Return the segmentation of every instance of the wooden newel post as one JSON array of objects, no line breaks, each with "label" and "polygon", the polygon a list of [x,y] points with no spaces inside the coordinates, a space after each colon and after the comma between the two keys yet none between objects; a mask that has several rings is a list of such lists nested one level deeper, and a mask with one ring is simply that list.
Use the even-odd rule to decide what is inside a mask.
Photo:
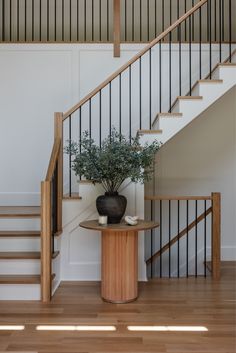
[{"label": "wooden newel post", "polygon": [[51,257],[51,181],[43,181],[41,184],[41,300],[44,302],[49,302],[51,299]]},{"label": "wooden newel post", "polygon": [[58,183],[57,192],[57,230],[58,232],[62,231],[62,208],[63,188],[63,113],[58,113],[57,111],[54,116],[54,136],[55,140],[57,138],[61,140],[60,153],[59,151],[57,174],[58,172],[57,179]]},{"label": "wooden newel post", "polygon": [[212,246],[211,250],[212,270],[212,277],[217,280],[220,279],[220,272],[221,250],[221,194],[219,193],[212,193]]},{"label": "wooden newel post", "polygon": [[113,27],[113,32],[114,50],[114,57],[120,57],[120,0],[113,0],[113,10],[114,14]]}]

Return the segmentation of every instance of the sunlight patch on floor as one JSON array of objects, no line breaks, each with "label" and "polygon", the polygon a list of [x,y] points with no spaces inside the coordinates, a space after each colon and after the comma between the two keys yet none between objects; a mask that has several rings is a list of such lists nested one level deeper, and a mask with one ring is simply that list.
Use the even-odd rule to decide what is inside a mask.
[{"label": "sunlight patch on floor", "polygon": [[158,326],[152,325],[154,326],[129,326],[127,327],[129,331],[169,331],[178,332],[176,331],[185,332],[201,332],[208,331],[208,329],[206,327],[202,326]]},{"label": "sunlight patch on floor", "polygon": [[82,326],[64,325],[40,325],[36,327],[36,330],[41,331],[116,331],[116,327],[114,326],[92,326],[88,325]]}]

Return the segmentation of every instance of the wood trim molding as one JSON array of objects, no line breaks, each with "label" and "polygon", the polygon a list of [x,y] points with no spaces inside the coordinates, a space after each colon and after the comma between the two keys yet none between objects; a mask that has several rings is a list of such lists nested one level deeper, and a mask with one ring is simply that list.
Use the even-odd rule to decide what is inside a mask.
[{"label": "wood trim molding", "polygon": [[41,300],[44,302],[49,302],[51,299],[52,290],[51,285],[51,275],[52,271],[51,256],[51,181],[43,181],[41,184]]},{"label": "wood trim molding", "polygon": [[114,53],[114,57],[120,57],[120,34],[121,30],[120,25],[121,20],[120,17],[120,0],[113,0],[113,7],[114,11],[113,12],[114,16],[113,23],[113,41]]},{"label": "wood trim molding", "polygon": [[218,280],[220,279],[220,270],[221,248],[221,228],[220,230],[221,222],[221,194],[219,193],[212,193],[212,238],[211,257],[212,267],[211,265],[213,279]]}]

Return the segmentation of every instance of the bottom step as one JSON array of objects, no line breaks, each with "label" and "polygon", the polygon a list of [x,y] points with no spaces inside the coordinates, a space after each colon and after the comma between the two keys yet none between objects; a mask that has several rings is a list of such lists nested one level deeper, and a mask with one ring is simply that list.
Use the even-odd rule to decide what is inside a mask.
[{"label": "bottom step", "polygon": [[[40,275],[0,275],[0,284],[40,284]],[[55,274],[52,274],[52,281],[55,277]]]}]

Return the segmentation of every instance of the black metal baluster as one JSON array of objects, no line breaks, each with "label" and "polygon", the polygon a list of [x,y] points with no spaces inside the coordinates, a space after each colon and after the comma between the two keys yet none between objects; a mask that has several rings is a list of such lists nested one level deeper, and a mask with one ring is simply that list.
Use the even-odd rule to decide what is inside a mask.
[{"label": "black metal baluster", "polygon": [[209,12],[209,71],[210,75],[209,77],[211,80],[212,72],[212,40],[211,33],[212,35],[211,30],[211,0],[207,0],[209,1],[209,9],[210,7]]},{"label": "black metal baluster", "polygon": [[189,94],[191,97],[192,93],[192,60],[191,55],[192,57],[191,48],[192,50],[191,35],[191,16],[190,14],[189,21]]},{"label": "black metal baluster", "polygon": [[168,257],[169,263],[169,279],[171,276],[171,200],[169,200],[169,228],[168,226],[169,230],[169,259]]},{"label": "black metal baluster", "polygon": [[119,75],[119,133],[121,136],[122,126],[122,121],[121,119],[122,115],[121,106],[122,108],[121,92],[121,72]]},{"label": "black metal baluster", "polygon": [[101,42],[102,36],[102,31],[101,29],[102,25],[101,27],[102,23],[102,18],[101,9],[102,5],[101,4],[101,0],[99,0],[99,38]]},{"label": "black metal baluster", "polygon": [[231,0],[229,0],[229,58],[230,64],[232,59],[232,57],[231,59],[232,53],[232,4]]},{"label": "black metal baluster", "polygon": [[199,78],[201,81],[202,75],[202,10],[200,6],[199,11]]},{"label": "black metal baluster", "polygon": [[87,37],[87,28],[86,30],[87,24],[87,17],[86,4],[86,0],[84,0],[84,40],[86,43]]},{"label": "black metal baluster", "polygon": [[206,278],[206,216],[207,218],[206,211],[206,200],[204,200],[204,275]]},{"label": "black metal baluster", "polygon": [[141,84],[142,80],[142,62],[141,62],[142,60],[140,56],[139,61],[139,127],[141,131],[142,127],[142,86]]},{"label": "black metal baluster", "polygon": [[[172,57],[172,51],[171,53],[172,47],[172,32],[169,32],[169,112],[171,112],[171,108],[172,92],[172,69],[171,65]],[[170,1],[170,25],[172,21],[171,1],[171,0]]]},{"label": "black metal baluster", "polygon": [[[71,197],[72,193],[72,184],[71,186],[72,180],[72,174],[71,170],[72,162],[72,158],[71,158],[72,156],[70,151],[69,156],[69,197]],[[69,140],[71,144],[71,114],[69,117]]]},{"label": "black metal baluster", "polygon": [[222,57],[222,0],[219,0],[219,60],[221,63]]},{"label": "black metal baluster", "polygon": [[132,117],[131,115],[132,111],[132,107],[131,90],[131,64],[129,67],[129,140],[131,144],[132,134],[132,129],[131,131],[132,123],[131,121]]},{"label": "black metal baluster", "polygon": [[107,0],[107,40],[109,43],[109,0]]},{"label": "black metal baluster", "polygon": [[[192,16],[192,40],[194,43],[194,19],[195,13],[193,13]],[[192,0],[192,7],[194,7],[194,0]]]},{"label": "black metal baluster", "polygon": [[24,8],[25,12],[25,43],[27,40],[27,0],[25,0],[25,10]]},{"label": "black metal baluster", "polygon": [[142,0],[140,0],[140,42],[142,42]]},{"label": "black metal baluster", "polygon": [[[187,24],[186,19],[184,23],[185,23],[185,43],[187,40]],[[185,0],[184,7],[185,14],[187,11],[187,7],[186,0]]]},{"label": "black metal baluster", "polygon": [[[153,278],[153,258],[152,260],[153,252],[153,229],[151,229],[151,278]],[[153,221],[153,200],[151,200],[151,211],[150,209],[151,213],[150,211],[151,215],[151,221]]]},{"label": "black metal baluster", "polygon": [[62,0],[62,41],[64,41],[64,0]]},{"label": "black metal baluster", "polygon": [[155,39],[157,36],[157,7],[156,0],[155,0],[154,5],[155,20],[154,22],[155,24]]},{"label": "black metal baluster", "polygon": [[[79,109],[79,140],[81,143],[82,133],[82,121],[81,106]],[[80,154],[81,152],[81,145],[80,143],[79,148]]]},{"label": "black metal baluster", "polygon": [[134,0],[132,0],[132,41],[134,41]]},{"label": "black metal baluster", "polygon": [[77,0],[77,19],[76,23],[77,27],[77,43],[79,40],[79,3]]},{"label": "black metal baluster", "polygon": [[160,106],[159,111],[162,112],[162,61],[161,46],[161,44],[162,46],[161,41],[159,43],[159,108]]},{"label": "black metal baluster", "polygon": [[91,120],[92,122],[91,106],[91,97],[89,100],[89,137],[91,140],[91,133],[92,125]]},{"label": "black metal baluster", "polygon": [[162,0],[162,32],[164,32],[165,24],[165,13],[164,4],[164,0]]},{"label": "black metal baluster", "polygon": [[69,26],[69,33],[70,43],[72,39],[72,22],[71,24],[72,20],[72,5],[71,0],[70,0],[69,7],[69,23],[70,21]]},{"label": "black metal baluster", "polygon": [[19,37],[20,27],[20,23],[19,8],[19,0],[17,0],[17,40],[19,43]]},{"label": "black metal baluster", "polygon": [[150,0],[148,0],[147,3],[147,27],[148,41],[150,41],[150,15],[149,11],[150,5]]},{"label": "black metal baluster", "polygon": [[92,0],[92,41],[94,41],[94,0]]},{"label": "black metal baluster", "polygon": [[182,90],[182,50],[181,33],[181,23],[178,27],[179,44],[179,96],[181,96]]},{"label": "black metal baluster", "polygon": [[214,10],[215,8],[214,15],[214,26],[215,42],[217,42],[217,23],[216,25],[217,19],[217,2],[218,1],[214,0]]},{"label": "black metal baluster", "polygon": [[102,139],[102,94],[101,96],[102,92],[100,89],[99,94],[99,145],[101,149]]},{"label": "black metal baluster", "polygon": [[224,43],[224,36],[225,26],[224,24],[225,20],[225,16],[224,12],[225,12],[224,0],[222,0],[222,40]]},{"label": "black metal baluster", "polygon": [[47,41],[49,41],[50,34],[49,21],[50,19],[49,14],[50,16],[49,11],[49,0],[47,0]]},{"label": "black metal baluster", "polygon": [[125,43],[127,40],[127,0],[125,0],[125,7],[124,22],[125,22],[124,25],[125,39]]},{"label": "black metal baluster", "polygon": [[112,120],[111,111],[111,80],[109,83],[109,135],[111,136],[112,125],[111,120]]},{"label": "black metal baluster", "polygon": [[180,235],[179,237],[180,233],[180,203],[178,199],[177,204],[177,223],[178,235],[177,252],[177,274],[179,279],[180,273],[180,244],[179,239],[180,241]]},{"label": "black metal baluster", "polygon": [[152,76],[152,55],[151,57],[152,52],[150,48],[149,51],[149,128],[151,131],[152,125],[152,78],[151,80]]},{"label": "black metal baluster", "polygon": [[197,240],[198,230],[197,218],[198,212],[198,202],[199,201],[195,200],[195,218],[196,222],[195,231],[195,276],[196,278],[198,273],[197,268],[197,259],[198,243],[198,238]]},{"label": "black metal baluster", "polygon": [[57,13],[56,0],[54,0],[54,40],[56,43],[57,39]]},{"label": "black metal baluster", "polygon": [[160,278],[162,278],[162,200],[160,200],[160,246],[159,244],[160,248]]},{"label": "black metal baluster", "polygon": [[187,200],[186,203],[186,226],[187,230],[186,239],[186,277],[190,276],[189,275],[189,270],[188,265],[189,257],[188,253],[189,243],[189,224],[188,226],[189,220],[189,200]]},{"label": "black metal baluster", "polygon": [[10,28],[9,27],[10,33],[9,32],[10,40],[11,42],[12,38],[12,0],[10,0],[9,7],[10,16],[9,17],[9,26]]}]

